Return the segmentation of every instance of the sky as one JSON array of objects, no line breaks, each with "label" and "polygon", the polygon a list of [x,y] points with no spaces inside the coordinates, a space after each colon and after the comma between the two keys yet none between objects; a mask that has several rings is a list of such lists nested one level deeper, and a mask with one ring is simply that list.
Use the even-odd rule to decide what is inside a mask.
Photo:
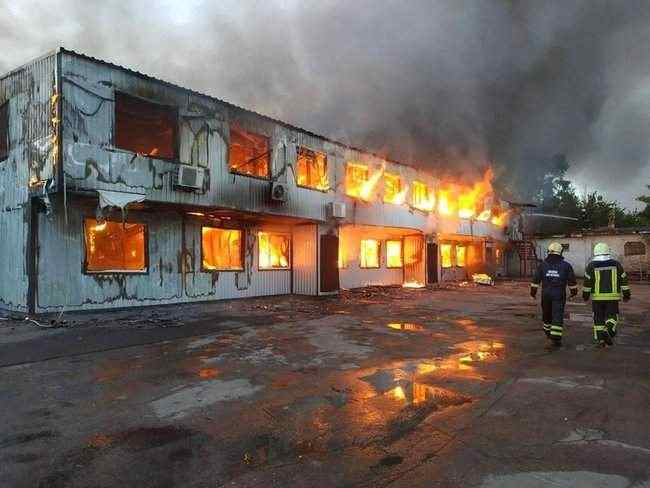
[{"label": "sky", "polygon": [[65,0],[59,2],[0,0],[0,72],[5,72],[56,47],[63,46],[171,81],[348,143],[367,148],[405,162],[430,167],[442,175],[471,179],[491,163],[507,191],[523,199],[532,196],[534,176],[547,173],[560,153],[571,163],[568,174],[580,192],[597,190],[629,207],[650,181],[650,55],[650,8],[646,0],[324,0],[154,1],[144,2]]}]

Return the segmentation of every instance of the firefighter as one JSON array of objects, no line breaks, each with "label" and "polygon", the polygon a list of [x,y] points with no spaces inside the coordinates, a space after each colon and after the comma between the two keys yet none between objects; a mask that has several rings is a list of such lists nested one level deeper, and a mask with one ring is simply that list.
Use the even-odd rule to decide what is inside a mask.
[{"label": "firefighter", "polygon": [[542,293],[543,329],[552,347],[560,347],[562,343],[563,332],[564,312],[566,301],[566,287],[569,286],[571,297],[576,296],[578,290],[573,268],[562,256],[563,248],[559,242],[552,242],[548,247],[548,254],[545,260],[540,263],[533,277],[530,287],[531,297],[536,298],[538,287],[542,286]]},{"label": "firefighter", "polygon": [[613,339],[617,333],[619,305],[621,297],[625,303],[631,298],[628,276],[619,262],[611,257],[609,246],[604,243],[598,243],[594,248],[594,256],[585,271],[583,293],[583,299],[587,302],[591,296],[594,321],[594,340],[599,348],[606,345],[613,345]]}]

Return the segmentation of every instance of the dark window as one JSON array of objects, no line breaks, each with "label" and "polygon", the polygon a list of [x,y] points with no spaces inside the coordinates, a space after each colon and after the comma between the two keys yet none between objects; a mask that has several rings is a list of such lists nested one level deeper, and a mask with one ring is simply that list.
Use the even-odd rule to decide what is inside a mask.
[{"label": "dark window", "polygon": [[9,106],[8,102],[0,106],[0,162],[8,158],[9,148]]},{"label": "dark window", "polygon": [[568,243],[562,243],[563,252],[567,252],[570,251],[570,244]]},{"label": "dark window", "polygon": [[85,236],[85,252],[86,272],[147,272],[146,239],[146,225],[142,224],[105,221],[101,223],[94,219],[88,218],[85,222],[84,230]]},{"label": "dark window", "polygon": [[269,178],[270,158],[269,140],[267,137],[247,131],[243,129],[235,124],[231,124],[230,129],[229,164],[230,172],[263,178]]},{"label": "dark window", "polygon": [[644,243],[640,241],[632,241],[624,243],[624,252],[625,256],[646,255],[646,247]]},{"label": "dark window", "polygon": [[115,102],[115,146],[119,148],[155,158],[174,160],[178,159],[177,144],[178,117],[176,108],[158,104],[120,93],[116,93]]}]

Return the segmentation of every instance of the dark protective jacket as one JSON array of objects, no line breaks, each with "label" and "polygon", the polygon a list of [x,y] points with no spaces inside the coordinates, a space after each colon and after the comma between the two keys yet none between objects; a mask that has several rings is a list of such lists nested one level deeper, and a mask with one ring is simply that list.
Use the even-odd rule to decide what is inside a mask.
[{"label": "dark protective jacket", "polygon": [[630,299],[630,290],[628,277],[621,264],[617,261],[611,258],[606,260],[594,260],[589,263],[585,271],[583,290],[583,298],[588,301],[590,294],[593,301],[619,301],[622,295],[625,299]]},{"label": "dark protective jacket", "polygon": [[566,299],[566,287],[568,286],[572,291],[572,295],[577,294],[577,284],[573,268],[562,256],[555,254],[549,254],[545,260],[539,265],[533,277],[531,284],[531,291],[534,297],[537,288],[541,285],[543,296],[554,300],[562,300]]}]

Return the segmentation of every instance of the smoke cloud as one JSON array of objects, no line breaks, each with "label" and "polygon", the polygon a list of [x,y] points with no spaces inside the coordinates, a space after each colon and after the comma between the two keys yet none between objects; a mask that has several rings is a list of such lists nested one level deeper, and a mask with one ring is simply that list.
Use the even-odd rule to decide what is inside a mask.
[{"label": "smoke cloud", "polygon": [[596,189],[629,205],[648,178],[650,111],[650,9],[644,0],[547,0],[413,0],[407,1],[373,0],[301,2],[296,0],[211,2],[189,1],[127,2],[68,0],[47,5],[29,1],[0,3],[0,72],[6,71],[50,49],[60,45],[157,76],[355,145],[366,147],[405,162],[435,168],[438,172],[473,177],[488,161],[493,163],[502,182],[516,198],[531,198],[536,177],[549,171],[558,154],[565,154],[578,188]]}]

